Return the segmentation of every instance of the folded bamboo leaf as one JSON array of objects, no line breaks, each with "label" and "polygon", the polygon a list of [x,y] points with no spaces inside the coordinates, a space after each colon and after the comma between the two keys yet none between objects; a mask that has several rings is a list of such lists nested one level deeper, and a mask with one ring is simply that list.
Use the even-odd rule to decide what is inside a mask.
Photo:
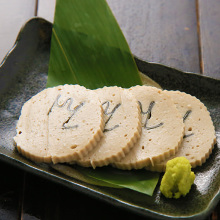
[{"label": "folded bamboo leaf", "polygon": [[156,87],[157,88],[162,89],[162,87],[157,83],[149,77],[146,75],[140,72],[139,73],[140,77],[143,85]]},{"label": "folded bamboo leaf", "polygon": [[152,196],[153,193],[158,181],[159,177],[159,173],[152,172],[145,170],[137,170],[129,171],[119,170],[111,167],[97,168],[95,170],[91,168],[87,168],[76,166],[71,166],[65,165],[57,164],[52,166],[52,168],[66,175],[71,177],[93,185],[108,187],[117,188],[126,188],[145,194]]},{"label": "folded bamboo leaf", "polygon": [[51,165],[52,168],[68,176],[84,182],[94,185],[108,187],[117,188],[121,188],[123,187],[114,184],[108,183],[107,182],[95,179],[86,174],[84,174],[75,168],[73,167],[61,164],[54,164],[56,165]]},{"label": "folded bamboo leaf", "polygon": [[127,88],[128,87],[142,84],[137,67],[134,60],[127,43],[114,17],[105,0],[85,0],[81,1],[75,0],[57,0],[56,3],[55,15],[52,33],[51,47],[49,67],[47,86],[50,87],[62,84],[79,84],[91,89],[107,86],[115,85]]},{"label": "folded bamboo leaf", "polygon": [[85,175],[86,175],[99,181],[101,181],[118,186],[119,186],[133,190],[152,196],[153,193],[158,181],[159,177],[159,173],[147,171],[142,169],[143,170],[135,170],[131,171],[119,170],[111,167],[97,168],[95,170],[91,168],[87,168],[79,167],[76,169]]}]

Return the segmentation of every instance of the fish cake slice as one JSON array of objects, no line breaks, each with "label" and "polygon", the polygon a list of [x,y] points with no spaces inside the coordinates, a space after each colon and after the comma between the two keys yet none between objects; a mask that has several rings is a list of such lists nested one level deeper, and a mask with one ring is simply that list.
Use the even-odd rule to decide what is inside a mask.
[{"label": "fish cake slice", "polygon": [[154,171],[162,172],[165,171],[167,161],[176,157],[184,157],[188,159],[192,167],[201,166],[207,159],[209,157],[216,142],[216,138],[215,131],[212,120],[208,111],[204,104],[200,100],[195,97],[180,91],[163,91],[172,98],[177,108],[181,114],[184,121],[185,127],[185,134],[181,145],[178,152],[173,156],[167,159],[163,162],[154,164],[154,166],[150,166],[145,169],[148,169]]},{"label": "fish cake slice", "polygon": [[77,85],[64,85],[46,89],[39,93],[24,104],[17,127],[17,134],[14,139],[17,144],[17,148],[20,153],[32,160],[38,162],[51,162],[55,163],[62,162],[67,162],[84,157],[96,144],[99,141],[103,134],[104,123],[102,107],[97,94],[91,90],[88,90],[84,87]]},{"label": "fish cake slice", "polygon": [[159,162],[163,160],[171,155],[175,154],[183,138],[184,130],[184,124],[181,116],[173,102],[171,98],[165,94],[162,90],[153,87],[147,86],[137,86],[129,88],[129,90],[135,97],[138,101],[141,109],[142,119],[142,133],[140,139],[126,156],[120,161],[113,164],[112,165],[118,168],[127,170],[134,169],[140,169],[151,164],[152,165]]},{"label": "fish cake slice", "polygon": [[64,85],[64,86],[55,87],[57,95],[49,111],[49,138],[49,151],[52,157],[53,163],[64,162],[68,162],[82,158],[90,152],[94,146],[95,147],[97,143],[103,135],[104,122],[103,117],[103,112],[102,108],[101,103],[97,94],[93,90],[88,90],[84,87],[77,85]]},{"label": "fish cake slice", "polygon": [[136,100],[132,94],[128,91],[119,87],[103,87],[105,88],[95,90],[101,101],[104,112],[104,118],[105,122],[104,135],[103,137],[97,145],[87,156],[80,160],[75,162],[80,165],[88,167],[92,166],[93,168],[107,165],[124,157],[130,150],[139,138],[141,132],[140,109]]}]

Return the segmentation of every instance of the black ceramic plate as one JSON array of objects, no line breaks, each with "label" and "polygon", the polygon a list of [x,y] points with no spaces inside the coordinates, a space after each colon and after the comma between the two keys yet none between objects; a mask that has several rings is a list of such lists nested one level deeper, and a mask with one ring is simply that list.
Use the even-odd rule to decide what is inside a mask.
[{"label": "black ceramic plate", "polygon": [[37,164],[27,160],[18,154],[13,144],[13,137],[15,134],[15,128],[23,103],[35,94],[45,88],[47,79],[51,32],[52,24],[42,19],[36,18],[29,21],[20,32],[15,45],[6,57],[1,65],[0,72],[0,159],[28,171],[62,184],[72,189],[86,193],[110,203],[116,206],[123,207],[146,216],[154,218],[175,218],[180,217],[188,219],[203,219],[212,211],[219,201],[220,195],[219,184],[220,186],[220,173],[219,169],[220,165],[220,98],[220,81],[195,74],[185,73],[171,68],[156,64],[149,63],[136,59],[139,70],[158,82],[163,88],[184,91],[198,97],[207,107],[211,114],[216,129],[217,141],[211,156],[203,166],[195,169],[196,179],[191,191],[186,197],[176,200],[164,198],[160,193],[158,185],[152,197],[126,189],[117,189],[105,187],[100,187],[84,183],[57,172],[48,165],[44,164]]}]

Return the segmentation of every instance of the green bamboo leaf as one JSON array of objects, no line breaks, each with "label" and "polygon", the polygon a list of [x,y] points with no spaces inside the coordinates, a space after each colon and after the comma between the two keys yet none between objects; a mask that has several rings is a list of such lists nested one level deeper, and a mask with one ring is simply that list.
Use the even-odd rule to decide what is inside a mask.
[{"label": "green bamboo leaf", "polygon": [[140,72],[139,73],[140,77],[143,85],[156,87],[157,88],[162,89],[162,87],[157,83],[146,75]]},{"label": "green bamboo leaf", "polygon": [[94,179],[118,186],[130,189],[142,193],[152,196],[153,193],[159,179],[159,173],[153,172],[148,171],[143,169],[141,170],[134,170],[130,171],[120,170],[110,167],[96,168],[95,170],[91,168],[87,168],[79,167],[76,169],[85,175],[86,175]]},{"label": "green bamboo leaf", "polygon": [[111,167],[107,167],[97,168],[95,170],[91,168],[86,168],[73,165],[73,166],[64,165],[60,164],[55,164],[57,165],[52,165],[52,168],[66,175],[84,182],[94,185],[107,187],[118,188],[126,188],[145,194],[152,196],[155,188],[159,179],[159,173],[147,171],[148,170],[135,170],[131,171],[119,170]]},{"label": "green bamboo leaf", "polygon": [[125,88],[136,85],[142,85],[138,70],[128,45],[112,13],[105,0],[85,0],[81,1],[75,0],[57,0],[56,3],[55,15],[52,33],[50,59],[47,86],[50,87],[65,84],[79,84],[91,89],[107,86],[117,85]]},{"label": "green bamboo leaf", "polygon": [[104,181],[98,180],[89,176],[90,175],[84,174],[75,168],[73,167],[61,164],[60,164],[51,165],[51,167],[57,171],[75,179],[88,183],[93,185],[100,186],[116,188],[121,188],[123,187],[114,184],[108,183]]}]

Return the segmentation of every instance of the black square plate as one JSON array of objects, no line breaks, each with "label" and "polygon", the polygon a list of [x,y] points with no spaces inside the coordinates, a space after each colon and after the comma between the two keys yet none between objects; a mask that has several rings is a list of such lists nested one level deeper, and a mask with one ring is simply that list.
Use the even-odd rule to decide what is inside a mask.
[{"label": "black square plate", "polygon": [[50,165],[44,164],[36,164],[19,155],[13,144],[13,138],[16,133],[15,128],[23,103],[31,97],[46,87],[47,76],[50,48],[50,43],[52,24],[40,18],[34,18],[27,22],[19,34],[16,42],[11,51],[7,54],[0,67],[0,159],[16,166],[20,168],[64,185],[72,189],[88,194],[117,206],[123,207],[143,215],[147,217],[169,219],[181,218],[186,219],[203,219],[212,211],[219,201],[220,195],[219,187],[220,183],[220,117],[220,81],[218,80],[191,73],[184,73],[178,70],[158,64],[147,63],[136,58],[136,62],[139,70],[160,84],[164,89],[184,91],[197,97],[206,105],[211,114],[216,131],[217,141],[212,154],[205,164],[201,167],[194,169],[196,176],[195,182],[189,194],[185,197],[177,200],[173,199],[167,199],[160,194],[158,185],[152,197],[126,189],[119,189],[90,185],[57,172]]}]

